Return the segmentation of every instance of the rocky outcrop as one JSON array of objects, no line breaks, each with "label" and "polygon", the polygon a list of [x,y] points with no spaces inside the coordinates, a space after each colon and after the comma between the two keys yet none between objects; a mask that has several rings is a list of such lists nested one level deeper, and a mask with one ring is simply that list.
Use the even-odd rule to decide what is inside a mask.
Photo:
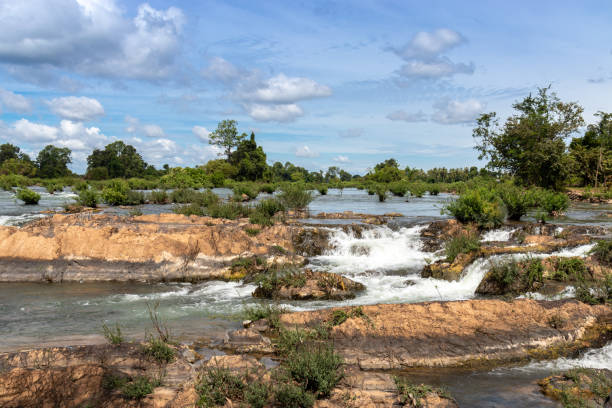
[{"label": "rocky outcrop", "polygon": [[326,272],[318,272],[307,269],[298,271],[291,278],[292,282],[283,283],[279,282],[276,286],[266,285],[266,288],[260,285],[253,293],[254,297],[275,299],[280,300],[340,300],[353,299],[356,295],[356,293],[365,289],[364,285],[337,274]]},{"label": "rocky outcrop", "polygon": [[266,257],[277,257],[293,250],[292,238],[297,227],[279,225],[263,228],[256,236],[250,236],[246,231],[250,226],[248,220],[229,220],[171,214],[120,217],[109,215],[78,214],[74,215],[57,215],[31,223],[21,228],[11,227],[0,227],[0,282],[20,281],[192,281],[223,278],[229,272],[227,267],[234,258],[256,255]]},{"label": "rocky outcrop", "polygon": [[[591,306],[575,301],[540,302],[531,300],[518,300],[511,302],[496,300],[472,300],[464,301],[411,304],[362,306],[362,312],[368,318],[352,317],[331,329],[330,336],[337,350],[344,356],[346,363],[359,365],[363,369],[402,369],[412,367],[487,365],[538,357],[544,358],[574,352],[579,349],[596,344],[612,332],[612,310],[605,306]],[[314,327],[332,319],[333,310],[322,310],[281,315],[281,322],[289,327],[300,326]],[[557,321],[563,321],[562,325],[552,324]]]},{"label": "rocky outcrop", "polygon": [[600,408],[607,408],[612,406],[612,371],[604,369],[594,369],[576,368],[561,374],[548,377],[538,382],[544,394],[554,399],[570,403],[574,406]]}]

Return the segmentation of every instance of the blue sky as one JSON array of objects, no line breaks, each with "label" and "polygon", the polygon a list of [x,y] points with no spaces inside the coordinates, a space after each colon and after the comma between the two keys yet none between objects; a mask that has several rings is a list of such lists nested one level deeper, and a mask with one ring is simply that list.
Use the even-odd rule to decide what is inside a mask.
[{"label": "blue sky", "polygon": [[585,121],[592,122],[595,111],[612,111],[612,5],[607,1],[514,1],[349,1],[167,1],[87,0],[0,0],[0,142],[14,142],[33,155],[48,143],[73,149],[73,170],[84,171],[86,158],[92,149],[119,139],[135,145],[151,164],[196,165],[215,157],[217,153],[207,142],[207,136],[221,119],[237,119],[240,131],[254,131],[270,161],[290,161],[315,171],[336,165],[358,174],[384,159],[394,156],[404,166],[427,168],[479,165],[471,134],[474,119],[480,112],[497,111],[503,118],[511,113],[511,104],[539,87],[550,84],[563,100],[579,101],[585,109]]}]

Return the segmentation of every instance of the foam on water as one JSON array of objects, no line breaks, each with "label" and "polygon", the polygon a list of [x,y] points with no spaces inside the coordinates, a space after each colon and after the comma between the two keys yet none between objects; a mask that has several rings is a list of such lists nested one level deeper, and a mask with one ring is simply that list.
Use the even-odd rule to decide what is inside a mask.
[{"label": "foam on water", "polygon": [[556,360],[533,362],[524,366],[515,368],[515,370],[530,371],[562,371],[575,368],[611,369],[612,367],[612,342],[599,349],[592,349],[587,351],[577,358],[560,358]]},{"label": "foam on water", "polygon": [[20,215],[0,215],[0,226],[18,226],[26,223],[35,219],[43,218],[47,216],[46,214],[22,214]]},{"label": "foam on water", "polygon": [[481,241],[484,242],[507,241],[509,241],[512,235],[517,229],[498,229],[496,230],[492,230],[487,232],[482,236]]}]

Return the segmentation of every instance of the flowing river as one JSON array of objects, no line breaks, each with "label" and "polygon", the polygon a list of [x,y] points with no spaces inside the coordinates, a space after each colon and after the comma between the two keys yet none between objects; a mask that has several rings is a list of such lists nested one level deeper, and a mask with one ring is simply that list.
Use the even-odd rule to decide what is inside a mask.
[{"label": "flowing river", "polygon": [[[212,281],[196,284],[79,283],[62,284],[18,283],[0,284],[0,351],[47,345],[102,343],[101,325],[119,322],[128,338],[142,339],[149,326],[147,305],[158,304],[158,311],[167,321],[174,334],[182,341],[221,342],[227,330],[241,327],[241,310],[260,301],[250,297],[256,286],[250,284]],[[286,302],[284,306],[291,310],[308,310],[333,306],[415,302],[440,300],[447,301],[474,298],[476,289],[486,272],[490,262],[507,255],[478,260],[469,266],[458,281],[452,282],[420,277],[420,272],[426,263],[436,260],[437,255],[423,251],[420,232],[431,220],[441,218],[440,210],[450,195],[428,196],[418,199],[391,197],[384,203],[358,189],[332,190],[325,196],[317,196],[310,207],[311,213],[349,211],[373,214],[396,212],[405,214],[391,226],[381,226],[366,230],[359,238],[338,228],[332,229],[331,248],[323,255],[309,259],[311,268],[341,274],[364,284],[366,289],[354,299],[341,302],[325,301]],[[488,371],[442,370],[421,370],[408,373],[415,381],[446,385],[462,406],[477,407],[528,406],[558,406],[539,392],[535,380],[567,367],[582,366],[597,368],[612,368],[612,343],[601,349],[588,351],[579,359],[562,359]],[[29,220],[46,216],[41,212],[56,209],[75,198],[69,191],[50,195],[43,191],[40,205],[25,208],[8,193],[0,191],[0,225],[19,225]],[[611,225],[612,206],[590,206],[582,204],[572,208],[562,221],[568,223]],[[483,235],[485,241],[507,240],[513,230],[506,228]],[[558,256],[585,256],[592,246],[587,245],[553,253]],[[141,206],[144,213],[168,212],[171,206]],[[216,192],[226,196],[230,191],[221,189]],[[570,290],[561,295],[572,295]]]}]

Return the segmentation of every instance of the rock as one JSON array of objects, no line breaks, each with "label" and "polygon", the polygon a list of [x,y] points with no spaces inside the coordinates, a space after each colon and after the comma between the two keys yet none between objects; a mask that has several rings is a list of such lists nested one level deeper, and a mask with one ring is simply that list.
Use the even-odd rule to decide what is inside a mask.
[{"label": "rock", "polygon": [[603,397],[601,393],[612,394],[612,370],[601,369],[576,368],[558,375],[554,375],[538,381],[543,393],[548,396],[556,400],[567,401],[569,400],[573,402],[572,406],[580,406],[598,408],[606,408],[610,406],[610,395]]},{"label": "rock", "polygon": [[269,353],[274,352],[271,342],[268,338],[263,336],[257,331],[250,328],[240,329],[228,332],[227,337],[224,341],[224,347],[233,350],[238,353],[248,353],[252,352]]},{"label": "rock", "polygon": [[295,279],[295,286],[288,285],[276,287],[271,290],[260,286],[253,292],[253,297],[276,299],[299,300],[340,300],[351,299],[355,297],[357,292],[364,290],[366,288],[360,283],[356,282],[337,274],[326,272],[317,272],[307,269],[299,272],[301,280]]},{"label": "rock", "polygon": [[428,264],[424,268],[421,273],[421,277],[426,278],[432,277],[430,278],[452,281],[459,280],[465,268],[468,265],[480,255],[477,251],[471,251],[473,252],[459,254],[452,263],[446,262],[444,260]]},{"label": "rock", "polygon": [[278,224],[270,227],[262,228],[260,233],[251,238],[244,230],[249,220],[228,220],[172,214],[147,215],[132,217],[121,217],[105,214],[57,215],[30,223],[21,228],[0,226],[0,282],[19,281],[36,281],[55,282],[78,281],[193,281],[209,279],[223,279],[227,274],[227,262],[246,253],[252,256],[272,256],[277,247],[284,247],[289,253],[293,251],[293,237],[302,228]]},{"label": "rock", "polygon": [[[523,299],[510,302],[495,300],[478,300],[447,302],[431,302],[416,304],[397,304],[362,306],[361,310],[367,318],[351,317],[331,330],[330,338],[347,363],[358,365],[364,370],[385,369],[403,369],[411,367],[490,365],[536,357],[543,358],[573,353],[590,345],[596,345],[612,331],[612,310],[604,306],[591,306],[572,300],[548,302]],[[330,321],[334,309],[284,314],[280,318],[281,322],[289,327],[315,326]],[[552,327],[550,318],[561,314],[567,318],[563,327]],[[348,313],[350,309],[340,308]]]},{"label": "rock", "polygon": [[224,368],[234,373],[241,373],[245,371],[255,372],[264,368],[264,365],[255,358],[251,356],[243,355],[224,355],[222,356],[214,356],[206,363],[205,367],[214,368]]}]

